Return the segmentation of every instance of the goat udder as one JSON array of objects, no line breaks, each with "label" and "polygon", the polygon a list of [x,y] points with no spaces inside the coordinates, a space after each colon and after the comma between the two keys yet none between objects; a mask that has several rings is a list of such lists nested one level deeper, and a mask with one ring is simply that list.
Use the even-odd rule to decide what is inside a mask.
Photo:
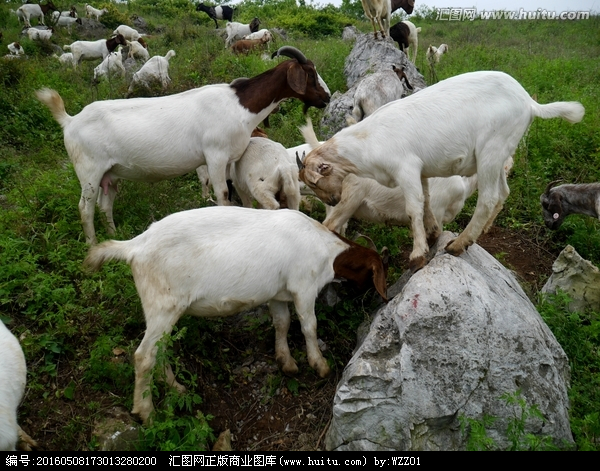
[{"label": "goat udder", "polygon": [[105,174],[102,179],[100,185],[102,187],[104,195],[108,195],[109,186],[114,186],[114,184],[111,179],[110,175],[106,174]]}]

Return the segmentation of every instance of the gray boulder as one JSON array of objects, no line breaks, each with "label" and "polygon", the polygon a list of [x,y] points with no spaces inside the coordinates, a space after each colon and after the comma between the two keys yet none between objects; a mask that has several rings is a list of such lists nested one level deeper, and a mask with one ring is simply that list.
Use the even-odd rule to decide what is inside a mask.
[{"label": "gray boulder", "polygon": [[559,255],[553,264],[552,269],[552,274],[542,289],[542,293],[551,294],[556,294],[558,290],[562,291],[568,294],[572,300],[569,305],[570,311],[583,312],[588,309],[598,312],[600,311],[600,270],[590,262],[582,258],[572,246],[568,245]]},{"label": "gray boulder", "polygon": [[336,92],[332,95],[330,102],[324,111],[320,126],[320,133],[323,139],[328,139],[347,125],[346,116],[350,114],[354,105],[354,96],[359,82],[365,77],[373,73],[385,70],[391,70],[393,64],[397,67],[403,67],[410,83],[416,89],[421,89],[427,87],[424,79],[412,62],[409,61],[404,53],[398,49],[390,38],[375,40],[372,34],[358,34],[354,47],[345,62],[344,73],[347,81],[348,91],[344,93]]},{"label": "gray boulder", "polygon": [[537,405],[545,420],[527,420],[524,432],[551,437],[559,445],[573,444],[569,423],[567,387],[569,379],[568,358],[511,273],[481,247],[474,245],[458,258],[444,252],[443,248],[455,235],[445,231],[431,251],[434,256],[428,265],[389,291],[399,293],[376,314],[366,337],[347,366],[335,393],[332,422],[326,437],[327,450],[404,451],[439,450],[465,450],[467,441],[459,426],[459,416],[479,420],[488,414],[498,418],[488,429],[488,434],[501,449],[507,447],[506,426],[520,412],[499,398],[505,393],[513,394],[520,389],[529,406]]}]

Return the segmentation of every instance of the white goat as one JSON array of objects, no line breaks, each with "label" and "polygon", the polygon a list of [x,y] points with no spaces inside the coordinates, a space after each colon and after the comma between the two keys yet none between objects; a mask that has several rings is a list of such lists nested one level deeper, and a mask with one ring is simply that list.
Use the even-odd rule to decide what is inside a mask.
[{"label": "white goat", "polygon": [[64,65],[68,65],[72,66],[73,64],[73,54],[71,53],[63,53],[62,55],[58,56],[57,54],[53,54],[53,58],[54,57],[58,58],[59,62]]},{"label": "white goat", "polygon": [[141,43],[137,41],[131,41],[129,44],[129,50],[128,57],[135,59],[142,59],[145,63],[149,58],[150,57],[146,47]]},{"label": "white goat", "polygon": [[288,152],[281,144],[265,138],[252,137],[245,151],[238,161],[231,164],[230,173],[233,184],[245,207],[251,208],[253,197],[258,202],[261,208],[274,210],[283,207],[298,210],[300,202],[300,190],[298,178],[298,168],[295,161],[295,157],[290,158]]},{"label": "white goat", "polygon": [[60,16],[67,17],[78,18],[78,15],[75,7],[73,5],[70,10],[66,11],[53,11],[52,13],[52,17],[53,21],[56,21]]},{"label": "white goat", "polygon": [[31,450],[30,446],[37,446],[34,440],[21,430],[17,422],[17,410],[25,390],[27,369],[24,355],[18,340],[8,329],[2,321],[0,321],[0,436],[0,451],[15,451],[19,441],[21,441],[20,448],[26,450]]},{"label": "white goat", "polygon": [[125,69],[123,65],[122,60],[121,45],[117,50],[111,53],[103,60],[101,64],[94,68],[94,81],[99,81],[103,77],[109,77],[116,73],[120,73],[123,78],[125,75]]},{"label": "white goat", "polygon": [[243,37],[243,39],[248,39],[252,40],[257,39],[262,39],[267,38],[265,42],[267,42],[272,41],[273,37],[271,32],[267,29],[261,29],[256,32],[252,33],[249,34]]},{"label": "white goat", "polygon": [[45,26],[44,19],[44,14],[51,10],[56,11],[57,9],[50,0],[45,5],[37,4],[27,4],[23,5],[17,9],[17,15],[19,18],[23,18],[26,27],[31,27],[30,19],[34,18],[38,18],[38,22]]},{"label": "white goat", "polygon": [[390,34],[391,3],[391,0],[361,0],[362,5],[366,16],[370,19],[373,27],[375,40],[377,37],[377,26],[379,30],[383,39]]},{"label": "white goat", "polygon": [[439,63],[441,56],[449,50],[448,45],[446,44],[442,44],[438,47],[430,45],[428,48],[426,55],[427,60],[430,65],[434,65]]},{"label": "white goat", "polygon": [[[541,105],[534,101],[517,81],[505,73],[488,71],[463,74],[447,79],[407,97],[384,105],[367,119],[342,130],[308,155],[303,163],[299,176],[326,204],[335,205],[340,201],[343,178],[350,173],[376,179],[382,186],[403,187],[406,201],[406,212],[410,219],[414,242],[413,250],[410,256],[410,266],[414,271],[424,266],[428,249],[427,238],[435,239],[441,231],[430,209],[427,177],[478,174],[478,201],[473,217],[464,231],[445,248],[450,254],[458,255],[474,242],[484,230],[490,227],[509,193],[503,166],[508,157],[512,156],[521,138],[535,117],[548,118],[561,117],[570,122],[579,122],[584,114],[584,107],[578,102],[559,102]],[[397,122],[402,122],[402,132],[398,132]]]},{"label": "white goat", "polygon": [[276,54],[294,57],[251,79],[238,79],[230,84],[215,84],[164,97],[98,101],[88,105],[76,116],[66,114],[62,98],[56,91],[46,89],[36,92],[38,99],[48,106],[54,117],[63,128],[65,146],[79,178],[82,190],[79,206],[86,242],[96,244],[94,221],[95,202],[99,199],[100,210],[105,213],[110,234],[114,233],[112,210],[118,180],[157,181],[183,175],[206,163],[219,205],[228,205],[228,192],[226,182],[226,166],[241,156],[249,142],[252,131],[286,98],[295,97],[304,102],[306,110],[309,106],[325,107],[330,98],[321,85],[314,65],[297,49],[284,45]]},{"label": "white goat", "polygon": [[56,21],[55,24],[57,26],[66,27],[69,34],[71,33],[71,29],[74,24],[77,24],[82,25],[82,20],[81,18],[66,16],[59,16]]},{"label": "white goat", "polygon": [[376,110],[387,103],[401,98],[407,93],[402,82],[404,80],[408,89],[413,91],[413,89],[406,76],[403,68],[397,68],[392,64],[392,69],[377,72],[369,75],[362,79],[357,88],[354,95],[354,106],[352,112],[352,116],[347,116],[347,123],[350,125],[360,121],[370,115]]},{"label": "white goat", "polygon": [[133,28],[126,25],[121,25],[113,31],[113,35],[122,34],[127,40],[132,41],[136,41],[143,36],[143,35]]},{"label": "white goat", "polygon": [[43,30],[31,27],[33,28],[27,28],[26,32],[30,40],[35,41],[47,41],[51,38],[53,33],[53,29],[51,28]]},{"label": "white goat", "polygon": [[257,31],[260,24],[259,19],[255,17],[249,24],[244,24],[236,22],[231,22],[227,23],[226,28],[227,35],[225,43],[226,48],[228,48],[232,45],[235,40],[241,39],[245,36]]},{"label": "white goat", "polygon": [[63,49],[70,50],[73,54],[73,63],[75,68],[80,64],[82,60],[90,60],[103,59],[107,57],[109,53],[114,51],[120,44],[124,46],[128,43],[122,35],[118,35],[107,40],[102,39],[95,41],[76,41],[72,44],[63,46]]},{"label": "white goat", "polygon": [[96,20],[98,21],[100,17],[109,11],[105,8],[101,9],[97,9],[88,4],[85,5],[86,12],[86,16],[89,18],[93,16],[95,16]]},{"label": "white goat", "polygon": [[[146,423],[154,409],[149,389],[151,382],[150,373],[155,363],[156,343],[185,314],[201,317],[229,316],[268,302],[276,333],[275,348],[277,361],[284,373],[293,374],[299,370],[290,353],[286,338],[291,319],[287,303],[293,301],[306,340],[308,363],[322,377],[328,376],[330,370],[317,345],[314,301],[321,288],[336,276],[347,278],[363,287],[374,286],[385,300],[386,294],[384,265],[377,252],[339,238],[316,221],[295,210],[273,211],[233,207],[210,207],[175,213],[151,225],[147,231],[130,241],[107,241],[90,249],[83,265],[97,271],[108,260],[124,260],[130,265],[144,311],[146,326],[144,337],[134,356],[136,374],[133,411]],[[165,366],[166,381],[180,391],[186,389],[176,381],[170,366]]]},{"label": "white goat", "polygon": [[22,46],[17,42],[13,42],[9,44],[8,44],[7,48],[8,48],[10,55],[19,56],[24,54],[24,50]]},{"label": "white goat", "polygon": [[164,91],[171,82],[171,80],[168,74],[169,64],[169,60],[176,55],[175,50],[169,50],[165,56],[154,56],[147,61],[133,76],[128,92],[129,97],[137,87],[143,87],[150,88],[153,83],[160,82]]}]

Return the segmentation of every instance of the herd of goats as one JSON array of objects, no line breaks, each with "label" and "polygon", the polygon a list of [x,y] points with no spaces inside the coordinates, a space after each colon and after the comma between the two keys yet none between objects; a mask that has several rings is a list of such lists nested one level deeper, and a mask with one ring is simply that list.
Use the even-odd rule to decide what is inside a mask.
[{"label": "herd of goats", "polygon": [[[96,271],[108,260],[123,260],[130,265],[146,319],[146,333],[134,356],[135,384],[133,412],[145,423],[151,420],[154,407],[149,389],[158,340],[185,314],[205,317],[228,316],[268,302],[276,334],[276,359],[283,373],[294,374],[299,370],[286,342],[290,319],[288,303],[293,302],[306,342],[308,363],[323,378],[331,372],[317,344],[315,300],[320,290],[335,278],[342,278],[362,289],[374,288],[386,301],[387,258],[340,235],[351,217],[411,226],[414,242],[408,265],[413,272],[426,266],[429,245],[439,237],[442,225],[452,220],[462,208],[466,198],[478,189],[477,205],[468,226],[444,250],[457,257],[491,226],[509,193],[507,177],[517,145],[535,117],[544,119],[560,117],[574,124],[582,120],[585,108],[578,102],[537,103],[514,78],[499,71],[473,72],[455,76],[369,111],[353,114],[351,124],[323,143],[318,141],[310,120],[301,130],[307,144],[289,150],[265,137],[254,137],[258,127],[284,99],[302,100],[305,114],[309,107],[324,108],[330,102],[330,92],[311,61],[297,48],[283,45],[272,56],[288,58],[256,77],[209,85],[168,96],[95,101],[74,116],[68,115],[59,92],[44,87],[35,94],[62,127],[65,147],[81,185],[79,209],[86,241],[91,246],[83,265]],[[218,206],[178,212],[152,224],[145,232],[129,241],[110,240],[97,245],[94,218],[96,204],[105,216],[108,234],[115,234],[112,210],[119,180],[154,182],[195,171],[212,187]],[[36,443],[18,427],[16,411],[25,389],[26,363],[18,340],[0,323],[0,450],[34,447]],[[599,184],[554,186],[552,182],[541,197],[545,223],[555,230],[569,213],[582,213],[597,217],[600,213]],[[106,58],[114,47],[141,40],[125,28],[95,49],[81,40],[70,45],[73,66],[90,57]],[[378,25],[382,38],[389,34],[390,1],[362,0],[366,15],[372,20],[376,40]],[[323,225],[298,210],[302,192],[315,194],[328,208]],[[232,8],[197,6],[215,20],[232,20]],[[228,179],[242,196],[244,207],[230,206]],[[171,386],[184,391],[167,364],[164,377]],[[26,25],[34,16],[27,8],[22,11]],[[401,132],[395,132],[399,118],[405,116]],[[103,10],[91,9],[89,14],[100,18]],[[259,202],[262,209],[252,209],[253,199]],[[401,1],[412,11],[414,1]]]}]

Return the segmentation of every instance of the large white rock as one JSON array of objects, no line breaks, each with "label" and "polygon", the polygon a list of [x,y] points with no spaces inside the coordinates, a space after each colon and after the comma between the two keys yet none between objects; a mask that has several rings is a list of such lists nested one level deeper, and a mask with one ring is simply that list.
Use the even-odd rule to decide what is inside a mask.
[{"label": "large white rock", "polygon": [[568,245],[559,255],[553,264],[552,269],[552,274],[542,289],[542,293],[555,294],[559,290],[568,294],[572,300],[569,305],[569,310],[580,312],[584,312],[587,308],[597,312],[600,311],[600,270],[590,262],[582,258],[572,246]]},{"label": "large white rock", "polygon": [[333,417],[326,439],[327,450],[462,450],[467,442],[459,427],[458,416],[479,419],[489,415],[499,418],[488,432],[500,447],[507,446],[506,431],[508,420],[518,412],[499,397],[505,393],[513,393],[520,388],[529,405],[537,404],[546,419],[527,421],[526,433],[553,436],[557,443],[572,443],[568,414],[567,390],[569,369],[566,355],[511,273],[483,249],[475,245],[458,258],[447,254],[442,249],[454,235],[445,231],[437,244],[441,248],[427,266],[410,277],[391,301],[377,312],[368,334],[345,369],[334,398]]}]

